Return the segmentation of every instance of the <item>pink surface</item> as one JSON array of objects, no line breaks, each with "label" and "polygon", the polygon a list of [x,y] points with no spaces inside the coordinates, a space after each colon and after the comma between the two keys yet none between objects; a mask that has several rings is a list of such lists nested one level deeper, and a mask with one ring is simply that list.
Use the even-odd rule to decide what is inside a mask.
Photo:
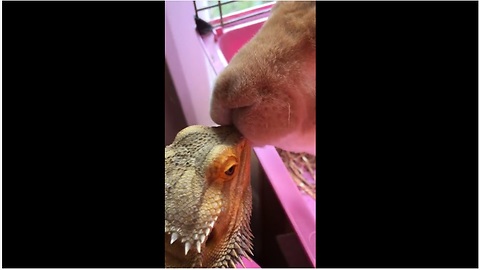
[{"label": "pink surface", "polygon": [[[245,266],[245,268],[261,268],[260,266],[253,261],[251,261],[245,258],[242,258],[242,261]],[[244,267],[240,264],[237,264],[236,267],[238,268],[242,268]]]},{"label": "pink surface", "polygon": [[316,248],[315,207],[315,201],[307,195],[301,193],[293,180],[276,150],[273,146],[267,146],[263,147],[255,147],[254,150],[267,176],[281,203],[307,254],[314,267],[316,266],[316,257],[315,252]]},{"label": "pink surface", "polygon": [[[255,147],[254,150],[271,184],[279,199],[313,266],[316,267],[316,260],[315,251],[316,247],[315,208],[315,200],[305,194],[301,193],[289,173],[273,145],[264,147]],[[222,33],[217,37],[211,36],[203,38],[204,49],[217,75],[223,70],[234,55],[244,44],[250,40],[261,27],[266,19],[266,18],[244,24],[229,28],[223,29]],[[214,41],[218,38],[218,43]],[[251,268],[256,268],[252,264]]]},{"label": "pink surface", "polygon": [[263,20],[262,22],[248,25],[226,32],[225,31],[218,41],[218,45],[225,58],[228,63],[232,58],[244,44],[245,44],[256,34],[263,24]]}]

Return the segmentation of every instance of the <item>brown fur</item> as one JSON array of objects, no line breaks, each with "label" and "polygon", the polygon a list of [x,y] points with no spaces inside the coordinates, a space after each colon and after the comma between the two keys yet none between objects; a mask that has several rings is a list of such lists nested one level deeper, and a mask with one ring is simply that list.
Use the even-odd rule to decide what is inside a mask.
[{"label": "brown fur", "polygon": [[278,2],[274,7],[270,16],[257,35],[238,52],[217,79],[213,94],[211,106],[211,118],[220,125],[234,124],[254,145],[274,145],[289,151],[314,153],[316,117],[315,96],[315,54],[316,41],[315,2]]}]

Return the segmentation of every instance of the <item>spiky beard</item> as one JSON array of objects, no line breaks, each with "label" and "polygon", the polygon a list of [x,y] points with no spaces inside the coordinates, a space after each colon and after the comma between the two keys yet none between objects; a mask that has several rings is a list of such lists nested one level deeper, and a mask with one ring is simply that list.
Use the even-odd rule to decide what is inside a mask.
[{"label": "spiky beard", "polygon": [[[197,224],[199,228],[192,233],[185,233],[185,231],[170,224],[170,222],[166,222],[165,233],[170,235],[170,245],[176,244],[177,241],[181,243],[185,253],[185,259],[193,263],[189,266],[184,267],[235,268],[236,264],[240,264],[245,268],[241,258],[244,257],[251,260],[250,256],[253,256],[253,242],[252,244],[253,235],[250,228],[250,223],[252,207],[252,198],[251,187],[248,186],[237,220],[220,220],[218,215],[209,216],[208,221],[202,222],[205,224]],[[233,224],[233,230],[226,232],[226,235],[220,235],[215,230],[215,226],[217,222],[228,222]],[[218,238],[218,244],[210,246],[207,245],[209,241],[213,239],[213,237]],[[218,205],[219,209],[222,205]]]},{"label": "spiky beard", "polygon": [[[235,231],[233,231],[229,237],[225,237],[220,246],[213,251],[215,254],[213,262],[211,266],[213,268],[227,268],[231,267],[235,268],[236,263],[240,263],[245,268],[241,258],[244,257],[251,260],[250,256],[253,256],[253,242],[252,244],[253,235],[250,228],[251,206],[251,190],[249,190],[247,197],[243,205],[243,213],[241,218]],[[215,253],[217,249],[218,253]]]}]

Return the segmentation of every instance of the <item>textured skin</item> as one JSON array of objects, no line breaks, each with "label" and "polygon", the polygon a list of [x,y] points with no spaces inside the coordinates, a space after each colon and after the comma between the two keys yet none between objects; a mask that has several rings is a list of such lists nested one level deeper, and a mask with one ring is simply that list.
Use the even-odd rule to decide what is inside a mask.
[{"label": "textured skin", "polygon": [[250,160],[251,148],[249,142],[232,126],[213,127],[191,126],[184,129],[178,133],[173,143],[165,148],[165,267],[205,267],[209,268],[220,267],[235,267],[235,264],[241,262],[241,256],[248,257],[247,252],[252,254],[252,248],[250,224],[252,196],[250,182]]},{"label": "textured skin", "polygon": [[315,153],[316,107],[315,101],[316,93],[316,17],[315,1],[309,2],[292,1],[284,2],[278,1],[264,25],[254,37],[240,49],[216,80],[212,96],[210,113],[212,120],[221,125],[234,125],[254,145],[273,145],[288,151],[299,152]]}]

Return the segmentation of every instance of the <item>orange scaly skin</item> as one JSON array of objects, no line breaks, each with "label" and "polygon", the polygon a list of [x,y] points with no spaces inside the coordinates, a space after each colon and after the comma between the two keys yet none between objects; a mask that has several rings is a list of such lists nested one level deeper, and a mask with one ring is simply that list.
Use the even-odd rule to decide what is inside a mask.
[{"label": "orange scaly skin", "polygon": [[250,182],[250,160],[251,148],[249,142],[232,126],[213,127],[191,126],[184,129],[178,133],[173,143],[165,148],[165,267],[205,267],[209,268],[220,267],[233,267],[240,262],[242,256],[248,257],[247,253],[252,254],[252,248],[250,222],[252,197]]}]

